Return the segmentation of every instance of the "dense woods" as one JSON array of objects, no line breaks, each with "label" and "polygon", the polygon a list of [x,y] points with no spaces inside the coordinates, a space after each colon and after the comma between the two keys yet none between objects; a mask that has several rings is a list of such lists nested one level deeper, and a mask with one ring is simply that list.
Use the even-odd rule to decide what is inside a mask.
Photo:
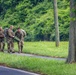
[{"label": "dense woods", "polygon": [[[50,41],[48,40],[52,41],[55,40],[55,29],[54,20],[53,5],[53,0],[0,0],[0,24],[3,28],[8,27],[12,24],[13,25],[14,25],[16,30],[17,26],[21,26],[21,28],[23,28],[27,33],[26,39],[24,40],[31,41],[41,41],[39,40],[43,41],[45,40]],[[68,40],[69,36],[69,31],[70,15],[69,17],[70,11],[69,4],[69,0],[58,0],[58,16],[59,24],[60,36],[60,40]]]}]

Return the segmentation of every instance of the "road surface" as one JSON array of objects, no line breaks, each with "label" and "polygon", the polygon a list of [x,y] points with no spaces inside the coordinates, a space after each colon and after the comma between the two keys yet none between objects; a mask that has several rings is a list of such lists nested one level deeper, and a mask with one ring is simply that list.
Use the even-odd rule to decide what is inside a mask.
[{"label": "road surface", "polygon": [[40,75],[38,74],[37,74],[25,71],[16,69],[6,67],[0,66],[0,75]]}]

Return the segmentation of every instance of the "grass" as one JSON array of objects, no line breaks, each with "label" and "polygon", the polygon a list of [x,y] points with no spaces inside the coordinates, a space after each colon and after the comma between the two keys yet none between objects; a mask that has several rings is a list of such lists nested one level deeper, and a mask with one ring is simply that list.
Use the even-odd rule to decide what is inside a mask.
[{"label": "grass", "polygon": [[[68,53],[68,42],[60,42],[60,46],[59,47],[55,47],[55,42],[26,42],[25,41],[24,46],[23,52],[26,53],[34,54],[47,56],[60,57],[67,57]],[[18,51],[17,44],[15,42],[15,50]]]},{"label": "grass", "polygon": [[4,53],[0,53],[0,62],[1,64],[5,64],[10,67],[17,68],[25,70],[34,72],[39,73],[42,75],[76,75],[76,64],[65,64],[65,61],[50,60],[46,59],[35,58],[23,56],[19,56],[11,54]]},{"label": "grass", "polygon": [[[4,64],[10,67],[17,68],[25,70],[30,71],[37,73],[40,73],[42,75],[76,75],[76,64],[66,64],[65,61],[52,60],[39,58],[32,57],[22,56],[16,55],[5,53],[0,53],[0,64]],[[26,42],[25,41],[24,46],[23,52],[28,53],[36,54],[41,55],[49,56],[60,57],[67,57],[68,51],[68,42],[60,42],[60,47],[55,47],[55,42]],[[17,45],[15,42],[15,50],[18,51]]]}]

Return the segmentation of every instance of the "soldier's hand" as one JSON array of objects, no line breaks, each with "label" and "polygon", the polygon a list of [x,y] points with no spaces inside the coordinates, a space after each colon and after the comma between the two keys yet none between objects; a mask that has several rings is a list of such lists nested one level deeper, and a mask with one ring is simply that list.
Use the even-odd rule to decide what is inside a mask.
[{"label": "soldier's hand", "polygon": [[11,37],[14,38],[14,36]]}]

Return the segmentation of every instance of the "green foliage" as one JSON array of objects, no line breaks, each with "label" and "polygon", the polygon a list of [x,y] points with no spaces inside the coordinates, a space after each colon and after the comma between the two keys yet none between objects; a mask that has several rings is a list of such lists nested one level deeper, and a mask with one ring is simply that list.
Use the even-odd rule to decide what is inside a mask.
[{"label": "green foliage", "polygon": [[[3,27],[7,27],[12,24],[13,25],[16,27],[19,25],[27,32],[27,38],[26,36],[25,40],[30,41],[45,40],[53,40],[51,41],[55,40],[55,28],[54,23],[53,8],[53,4],[52,2],[54,1],[50,0],[5,0],[7,1],[3,0],[0,0],[0,21],[1,19],[0,23]],[[69,14],[69,1],[67,0],[58,0],[58,11],[59,9],[58,14],[59,21],[60,33],[60,40],[68,40],[69,26],[70,19]]]}]

